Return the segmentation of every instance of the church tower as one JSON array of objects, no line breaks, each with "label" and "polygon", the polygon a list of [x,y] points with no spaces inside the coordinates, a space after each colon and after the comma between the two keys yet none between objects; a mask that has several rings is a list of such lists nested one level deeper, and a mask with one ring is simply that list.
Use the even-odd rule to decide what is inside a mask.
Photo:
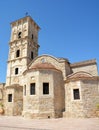
[{"label": "church tower", "polygon": [[9,53],[8,62],[7,71],[6,86],[9,86],[15,84],[20,84],[21,86],[22,82],[21,84],[22,73],[26,70],[28,65],[34,58],[38,56],[38,47],[39,49],[38,40],[38,32],[40,28],[30,16],[25,16],[27,17],[22,18],[11,23],[11,36],[9,46]]}]

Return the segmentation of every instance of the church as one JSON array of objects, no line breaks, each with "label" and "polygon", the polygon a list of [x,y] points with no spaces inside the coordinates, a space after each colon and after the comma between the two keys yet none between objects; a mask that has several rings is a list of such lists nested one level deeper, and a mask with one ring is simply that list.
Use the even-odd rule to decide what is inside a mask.
[{"label": "church", "polygon": [[27,17],[22,18],[11,23],[11,35],[9,45],[9,52],[7,64],[7,70],[6,83],[0,83],[0,104],[2,104],[4,111],[3,115],[16,116],[22,116],[28,118],[76,118],[97,117],[97,105],[99,105],[99,78],[98,74],[97,63],[95,59],[74,63],[70,63],[67,58],[59,58],[49,55],[42,55],[38,56],[39,45],[38,42],[38,33],[40,28],[34,20],[29,16],[25,16]]}]

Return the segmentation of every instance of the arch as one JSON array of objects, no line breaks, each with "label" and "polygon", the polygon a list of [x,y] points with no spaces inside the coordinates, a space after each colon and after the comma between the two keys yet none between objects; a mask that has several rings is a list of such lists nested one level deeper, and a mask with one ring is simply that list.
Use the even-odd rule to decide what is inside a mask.
[{"label": "arch", "polygon": [[59,59],[53,56],[45,54],[44,54],[40,56],[38,56],[32,60],[32,61],[29,65],[28,67],[30,67],[32,64],[33,63],[37,60],[41,58],[48,57],[52,58],[53,59],[58,62],[59,62]]},{"label": "arch", "polygon": [[22,38],[21,37],[22,32],[19,32],[18,34],[18,38]]},{"label": "arch", "polygon": [[89,77],[93,77],[90,73],[83,71],[78,71],[80,72],[76,72],[72,74],[67,76],[67,78],[78,78]]},{"label": "arch", "polygon": [[63,73],[63,77],[66,77],[66,72],[67,74],[66,68],[68,71],[69,65],[69,63],[67,59],[59,58],[57,58],[53,56],[44,54],[44,55],[39,56],[33,59],[29,65],[28,66],[27,70],[31,70],[35,65],[40,64],[42,63],[44,67],[46,64],[48,68],[49,64],[52,64],[50,65],[54,66],[55,69],[61,71]]}]

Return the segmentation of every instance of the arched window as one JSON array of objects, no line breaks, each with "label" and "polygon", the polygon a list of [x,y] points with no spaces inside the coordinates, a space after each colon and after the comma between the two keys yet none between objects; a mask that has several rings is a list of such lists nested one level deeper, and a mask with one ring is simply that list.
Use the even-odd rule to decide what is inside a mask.
[{"label": "arched window", "polygon": [[22,32],[19,32],[18,34],[18,38],[22,38],[21,37]]},{"label": "arched window", "polygon": [[20,50],[17,50],[16,53],[16,57],[19,57],[20,55]]},{"label": "arched window", "polygon": [[15,75],[17,75],[19,70],[18,68],[15,68]]}]

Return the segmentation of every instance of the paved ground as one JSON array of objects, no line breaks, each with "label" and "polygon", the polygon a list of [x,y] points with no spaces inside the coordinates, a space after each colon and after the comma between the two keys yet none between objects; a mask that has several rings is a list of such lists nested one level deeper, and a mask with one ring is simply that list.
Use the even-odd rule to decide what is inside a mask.
[{"label": "paved ground", "polygon": [[81,119],[68,119],[64,118],[54,119],[24,119],[23,117],[19,117],[13,116],[15,117],[7,116],[0,116],[0,130],[99,130],[99,118],[95,118]]}]

